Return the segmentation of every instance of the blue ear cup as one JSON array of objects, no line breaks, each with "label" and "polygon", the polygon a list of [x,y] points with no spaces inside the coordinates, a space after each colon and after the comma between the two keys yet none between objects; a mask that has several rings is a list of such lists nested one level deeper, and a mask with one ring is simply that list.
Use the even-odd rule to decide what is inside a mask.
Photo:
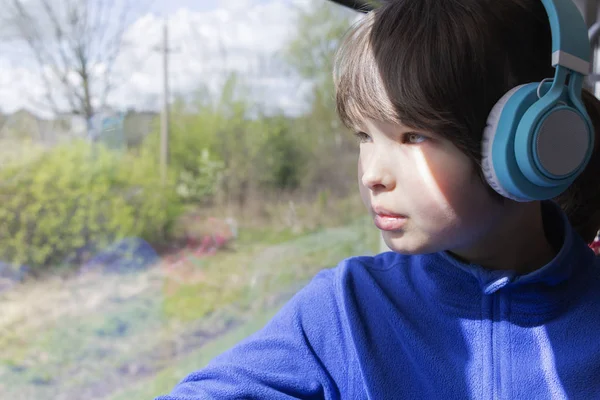
[{"label": "blue ear cup", "polygon": [[[584,105],[580,99],[583,77],[578,74],[572,74],[568,86],[554,84],[549,90],[547,94],[541,95],[545,91],[539,90],[541,98],[532,105],[523,116],[518,126],[515,138],[515,150],[517,162],[521,170],[530,182],[542,187],[563,188],[554,197],[566,189],[584,169],[592,155],[594,138],[593,127]],[[566,74],[561,67],[558,67],[558,75]]]},{"label": "blue ear cup", "polygon": [[551,83],[543,81],[519,86],[509,91],[498,101],[489,114],[482,142],[482,163],[483,173],[490,186],[503,196],[518,201],[544,200],[554,198],[566,190],[583,170],[590,160],[594,146],[594,129],[581,99],[583,78],[589,71],[591,49],[586,26],[578,9],[571,0],[541,0],[548,15],[552,36],[552,65],[557,69]]},{"label": "blue ear cup", "polygon": [[572,97],[576,78],[573,74],[571,85],[567,86],[546,82],[521,85],[511,90],[497,102],[489,115],[482,142],[482,168],[488,184],[503,196],[521,202],[550,199],[555,197],[566,190],[584,168],[591,156],[593,145],[593,128],[585,109],[578,96]]},{"label": "blue ear cup", "polygon": [[521,202],[554,198],[566,190],[583,170],[591,157],[594,145],[594,130],[581,98],[583,78],[589,71],[591,49],[586,26],[578,9],[571,0],[541,0],[548,15],[552,34],[552,65],[557,69],[551,83],[545,81],[519,86],[511,90],[498,101],[489,114],[482,142],[482,165],[484,176],[491,187],[505,197]]},{"label": "blue ear cup", "polygon": [[[516,120],[509,117],[517,114],[517,102],[511,102],[510,106],[506,107],[508,101],[518,90],[520,99],[525,92],[524,85],[520,85],[507,92],[495,105],[492,109],[488,117],[482,140],[482,166],[483,174],[487,182],[496,192],[505,197],[517,201],[525,201],[526,199],[515,194],[514,183],[510,176],[518,176],[518,168],[514,154],[511,150],[514,146],[514,136],[508,133],[512,131],[516,131]],[[499,128],[500,116],[504,113],[503,125]],[[496,153],[495,162],[495,166],[494,163],[493,151]]]}]

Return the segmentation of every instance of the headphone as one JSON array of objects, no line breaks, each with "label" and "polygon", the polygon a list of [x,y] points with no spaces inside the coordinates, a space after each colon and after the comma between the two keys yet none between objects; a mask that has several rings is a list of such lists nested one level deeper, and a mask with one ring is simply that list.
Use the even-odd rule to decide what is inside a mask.
[{"label": "headphone", "polygon": [[571,0],[541,0],[549,17],[552,35],[552,64],[556,71],[554,77],[515,87],[508,92],[498,101],[489,114],[482,142],[482,169],[488,184],[503,196],[521,202],[551,199],[564,192],[584,169],[591,157],[594,145],[594,129],[581,98],[584,77],[589,73],[591,48],[586,25],[578,9]]}]

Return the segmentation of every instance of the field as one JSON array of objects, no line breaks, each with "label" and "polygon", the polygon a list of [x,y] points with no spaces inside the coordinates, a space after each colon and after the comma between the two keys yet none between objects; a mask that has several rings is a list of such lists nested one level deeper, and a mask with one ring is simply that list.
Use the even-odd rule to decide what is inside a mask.
[{"label": "field", "polygon": [[109,274],[92,271],[70,279],[58,278],[24,285],[0,294],[0,399],[100,399],[123,400],[148,399],[167,392],[188,373],[201,367],[213,357],[264,325],[277,309],[321,269],[335,266],[341,259],[353,255],[374,253],[378,245],[378,236],[370,221],[360,219],[346,226],[320,229],[308,234],[266,236],[258,231],[243,232],[244,237],[232,249],[204,258],[191,257],[175,267],[161,261],[147,270],[124,274]]}]

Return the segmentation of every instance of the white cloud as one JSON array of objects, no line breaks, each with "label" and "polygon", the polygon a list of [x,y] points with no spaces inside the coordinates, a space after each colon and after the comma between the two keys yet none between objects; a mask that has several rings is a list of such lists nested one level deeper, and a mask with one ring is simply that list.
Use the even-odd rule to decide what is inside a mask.
[{"label": "white cloud", "polygon": [[[257,96],[257,101],[266,103],[270,106],[296,111],[301,110],[308,86],[287,76],[278,57],[278,53],[293,33],[293,20],[296,7],[306,4],[308,0],[220,0],[217,7],[210,10],[198,11],[182,8],[170,14],[169,19],[170,47],[174,48],[170,58],[170,85],[173,93],[191,93],[201,85],[206,85],[213,90],[217,90],[228,71],[236,71],[241,74]],[[131,107],[139,108],[158,107],[161,101],[163,83],[162,60],[158,47],[162,46],[163,20],[156,15],[146,14],[134,22],[125,33],[125,45],[114,66],[114,80],[118,85],[109,98],[109,103],[120,108]],[[31,101],[32,97],[43,101],[43,91],[36,72],[17,65],[8,58],[0,59],[0,109],[11,111],[22,107],[37,108]],[[97,65],[96,70],[102,70],[106,65]]]}]

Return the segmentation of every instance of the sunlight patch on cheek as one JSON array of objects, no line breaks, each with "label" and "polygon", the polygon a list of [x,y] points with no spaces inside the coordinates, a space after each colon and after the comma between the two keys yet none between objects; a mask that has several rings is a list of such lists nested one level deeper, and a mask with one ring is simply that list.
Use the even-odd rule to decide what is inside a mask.
[{"label": "sunlight patch on cheek", "polygon": [[420,152],[416,152],[416,162],[418,173],[427,188],[427,194],[433,200],[440,210],[448,208],[448,202],[441,190],[433,175],[423,152],[419,151]]}]

